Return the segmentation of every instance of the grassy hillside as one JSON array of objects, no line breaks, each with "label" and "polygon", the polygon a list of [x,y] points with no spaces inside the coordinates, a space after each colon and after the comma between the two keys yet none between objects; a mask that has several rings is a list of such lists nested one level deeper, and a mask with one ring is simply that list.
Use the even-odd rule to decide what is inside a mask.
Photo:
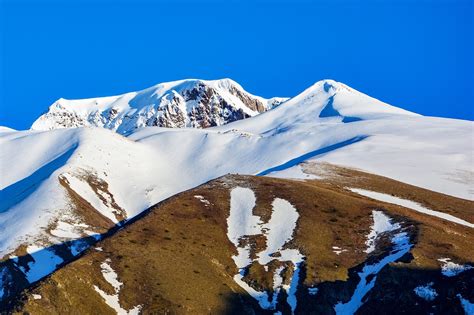
[{"label": "grassy hillside", "polygon": [[[19,313],[42,314],[114,314],[115,312],[93,286],[110,295],[117,293],[120,306],[126,311],[138,306],[144,314],[231,314],[274,313],[263,309],[233,278],[238,272],[232,257],[238,252],[227,236],[227,221],[230,209],[230,191],[237,186],[252,189],[256,196],[256,206],[252,212],[267,223],[272,213],[272,202],[276,197],[286,200],[296,208],[299,215],[292,239],[285,247],[298,249],[304,256],[296,294],[298,302],[296,313],[332,313],[335,303],[349,301],[359,281],[358,272],[366,265],[385,257],[390,251],[389,241],[383,237],[378,241],[375,252],[365,253],[367,236],[371,231],[373,209],[378,209],[400,223],[414,245],[408,254],[382,269],[359,312],[365,314],[373,313],[428,312],[439,313],[464,314],[457,294],[474,301],[474,268],[453,277],[446,277],[441,274],[439,258],[448,257],[459,264],[474,264],[474,253],[471,249],[474,237],[472,229],[394,205],[372,200],[350,192],[344,187],[357,187],[392,194],[416,201],[439,211],[444,211],[473,222],[472,202],[428,191],[381,177],[327,165],[323,168],[305,164],[304,171],[321,175],[330,169],[332,175],[323,180],[294,180],[263,177],[229,175],[177,195],[151,208],[141,217],[95,245],[79,258],[24,292],[12,308]],[[285,264],[275,260],[265,267],[254,262],[248,269],[243,280],[253,288],[272,292],[273,276],[275,270]],[[438,295],[433,301],[427,301],[414,294],[414,288],[432,281]],[[110,265],[122,284],[119,292],[105,279],[102,271],[104,262]],[[264,249],[266,245],[265,235],[249,238],[252,256]],[[283,290],[278,297],[277,309],[283,313],[291,312]],[[282,275],[285,284],[293,275],[289,271]],[[312,295],[307,288],[317,288],[318,292]],[[343,251],[337,254],[335,248]]]}]

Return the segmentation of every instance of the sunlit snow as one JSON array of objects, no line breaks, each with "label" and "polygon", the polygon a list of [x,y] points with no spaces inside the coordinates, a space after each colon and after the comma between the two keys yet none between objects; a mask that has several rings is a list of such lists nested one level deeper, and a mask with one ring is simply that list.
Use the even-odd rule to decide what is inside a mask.
[{"label": "sunlit snow", "polygon": [[[265,309],[275,309],[279,292],[283,289],[287,294],[287,301],[293,313],[297,305],[296,292],[299,280],[300,266],[304,257],[297,249],[283,248],[285,244],[292,239],[297,220],[299,216],[297,210],[287,201],[276,197],[272,204],[272,214],[270,220],[264,224],[258,216],[253,215],[252,211],[256,204],[256,198],[254,192],[248,188],[236,187],[231,190],[231,207],[228,219],[228,237],[236,247],[238,255],[233,257],[234,261],[239,269],[239,273],[233,277],[235,281],[254,298],[258,301],[260,306]],[[248,244],[242,247],[241,243],[246,237],[253,235],[266,235],[266,248],[257,254],[257,262],[268,270],[268,263],[275,259],[282,262],[288,261],[292,262],[292,276],[289,284],[284,284],[281,274],[284,267],[277,268],[273,275],[273,296],[266,292],[258,291],[247,284],[243,278],[246,269],[253,261],[250,257],[250,248]],[[279,255],[272,256],[275,252]]]},{"label": "sunlit snow", "polygon": [[123,283],[118,280],[118,276],[117,274],[110,265],[110,259],[108,259],[101,264],[102,274],[104,278],[114,289],[115,294],[110,295],[95,285],[94,286],[95,291],[99,293],[100,295],[111,308],[115,310],[117,314],[122,315],[139,315],[141,307],[139,304],[128,311],[122,308],[119,301],[119,293],[123,284]]},{"label": "sunlit snow", "polygon": [[398,205],[432,216],[433,216],[452,222],[466,226],[474,229],[474,223],[471,223],[446,213],[441,212],[432,210],[420,205],[419,203],[382,193],[355,188],[350,188],[350,190],[361,195],[377,200]]}]

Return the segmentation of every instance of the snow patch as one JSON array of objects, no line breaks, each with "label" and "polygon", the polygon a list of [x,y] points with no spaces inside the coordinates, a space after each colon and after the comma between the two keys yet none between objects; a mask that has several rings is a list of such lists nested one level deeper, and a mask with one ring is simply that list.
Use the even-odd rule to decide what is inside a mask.
[{"label": "snow patch", "polygon": [[105,280],[114,288],[115,294],[110,295],[95,285],[94,286],[95,291],[99,293],[106,303],[120,315],[139,315],[142,305],[138,305],[128,311],[122,308],[119,302],[119,293],[123,284],[123,283],[118,280],[118,276],[117,274],[110,265],[110,259],[107,259],[101,264],[102,274]]},{"label": "snow patch", "polygon": [[32,294],[33,299],[36,300],[42,299],[42,296],[38,294]]},{"label": "snow patch", "polygon": [[312,288],[308,288],[308,294],[310,295],[314,295],[312,296],[316,295],[319,290],[317,287],[310,287]]},{"label": "snow patch", "polygon": [[79,233],[75,231],[75,226],[66,222],[59,221],[57,224],[55,229],[50,231],[52,235],[57,237],[64,238],[76,239],[81,237],[80,233]]},{"label": "snow patch", "polygon": [[460,265],[456,263],[452,262],[450,258],[441,258],[437,260],[443,263],[441,267],[441,272],[444,276],[448,277],[452,277],[457,275],[467,270],[473,269],[474,267],[469,265]]},{"label": "snow patch", "polygon": [[432,288],[432,287],[434,283],[432,282],[429,283],[423,286],[419,286],[414,289],[415,294],[424,299],[427,301],[433,301],[438,295],[438,294],[434,288]]},{"label": "snow patch", "polygon": [[451,215],[441,212],[432,210],[420,205],[419,203],[382,193],[370,191],[362,189],[354,188],[349,188],[351,191],[370,198],[381,201],[394,204],[408,208],[428,215],[433,216],[452,222],[466,226],[474,229],[474,224],[461,219]]},{"label": "snow patch", "polygon": [[[297,304],[296,293],[299,280],[300,265],[305,257],[296,249],[283,248],[292,238],[299,214],[290,202],[276,197],[272,203],[272,214],[268,223],[263,223],[260,217],[253,215],[253,209],[256,204],[256,198],[254,192],[248,188],[236,187],[231,190],[231,204],[230,213],[227,221],[228,225],[228,238],[236,247],[238,255],[232,257],[240,272],[234,276],[234,280],[256,300],[262,308],[272,310],[276,308],[278,295],[282,288],[287,294],[287,302],[294,314]],[[249,265],[256,261],[268,271],[268,264],[273,260],[284,262],[290,261],[292,265],[292,276],[289,284],[283,284],[282,272],[284,268],[283,266],[276,269],[273,275],[273,296],[267,292],[255,290],[246,283],[243,278]],[[266,235],[266,248],[257,254],[257,259],[251,260],[250,255],[251,247],[245,243],[246,237],[254,235]]]},{"label": "snow patch", "polygon": [[[351,314],[355,314],[363,303],[363,299],[371,289],[375,286],[375,282],[377,278],[377,274],[387,265],[397,260],[407,253],[408,253],[413,245],[410,242],[409,236],[404,232],[395,232],[390,218],[376,214],[377,215],[373,215],[374,223],[374,230],[380,231],[384,230],[394,234],[391,238],[392,248],[389,254],[376,263],[364,266],[361,272],[358,273],[360,280],[350,300],[345,303],[341,302],[337,303],[334,307],[336,314],[344,315]],[[369,277],[373,278],[368,282]],[[379,219],[379,223],[375,221]],[[368,245],[372,247],[372,243]]]},{"label": "snow patch", "polygon": [[474,303],[473,303],[468,300],[463,298],[461,294],[457,294],[457,296],[460,300],[462,306],[464,310],[466,315],[470,315],[474,314]]},{"label": "snow patch", "polygon": [[299,215],[296,209],[288,201],[279,198],[275,198],[272,204],[273,211],[270,220],[265,224],[261,224],[261,231],[265,231],[264,234],[266,237],[266,249],[258,254],[258,261],[261,265],[265,265],[276,258],[271,255],[279,252],[278,261],[291,261],[300,262],[303,256],[297,250],[291,249],[283,249],[283,247],[287,242],[291,240],[294,232]]},{"label": "snow patch", "polygon": [[195,195],[194,197],[199,200],[204,204],[207,206],[211,205],[209,204],[211,203],[202,196],[200,195]]},{"label": "snow patch", "polygon": [[[115,215],[116,209],[111,207],[109,203],[104,204],[104,203],[99,197],[89,184],[85,181],[80,179],[75,176],[70,174],[65,173],[61,175],[67,179],[71,189],[73,190],[83,198],[89,202],[96,210],[109,219],[114,223],[119,223]],[[103,197],[106,194],[102,194]],[[109,198],[104,200],[110,200]]]},{"label": "snow patch", "polygon": [[26,249],[27,253],[32,257],[34,261],[28,263],[28,267],[20,267],[20,269],[24,274],[29,283],[37,281],[46,276],[55,270],[56,270],[57,266],[63,262],[62,258],[55,254],[53,250],[49,248],[44,248],[39,246],[33,245],[29,245]]},{"label": "snow patch", "polygon": [[339,255],[344,252],[348,251],[347,249],[343,249],[339,247],[335,246],[332,247],[334,253],[337,255]]},{"label": "snow patch", "polygon": [[373,225],[371,226],[371,230],[367,238],[368,238],[366,242],[367,248],[365,251],[367,253],[372,253],[375,249],[375,242],[378,237],[383,233],[392,231],[400,228],[400,225],[397,223],[392,224],[392,219],[386,215],[381,211],[377,211],[373,210],[372,213],[373,221]]},{"label": "snow patch", "polygon": [[253,215],[252,211],[256,203],[256,198],[254,192],[248,188],[237,187],[231,190],[231,208],[229,216],[227,220],[228,230],[227,234],[230,241],[237,247],[238,255],[232,257],[238,268],[240,269],[245,267],[251,263],[250,257],[250,248],[248,244],[243,247],[240,246],[240,239],[246,236],[257,235],[261,233],[259,226],[261,224],[260,217]]}]

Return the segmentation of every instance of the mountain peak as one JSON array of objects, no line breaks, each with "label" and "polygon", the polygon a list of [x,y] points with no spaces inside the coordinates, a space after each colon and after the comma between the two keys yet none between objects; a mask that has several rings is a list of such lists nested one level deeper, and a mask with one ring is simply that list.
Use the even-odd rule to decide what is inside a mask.
[{"label": "mountain peak", "polygon": [[247,93],[236,81],[226,78],[218,80],[187,79],[161,83],[137,92],[128,93],[116,96],[71,100],[60,98],[50,106],[48,111],[34,122],[31,129],[38,130],[47,130],[60,128],[81,127],[102,127],[114,130],[123,134],[127,134],[138,128],[148,126],[173,127],[188,127],[203,128],[220,125],[254,116],[278,105],[287,99],[281,98],[267,99]]}]

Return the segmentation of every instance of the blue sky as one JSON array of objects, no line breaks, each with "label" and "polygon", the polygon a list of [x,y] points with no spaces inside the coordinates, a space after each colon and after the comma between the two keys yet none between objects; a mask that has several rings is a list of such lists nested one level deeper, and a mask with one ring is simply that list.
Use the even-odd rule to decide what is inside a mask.
[{"label": "blue sky", "polygon": [[58,98],[81,98],[112,95],[142,89],[157,83],[185,78],[213,79],[227,77],[234,79],[250,92],[264,96],[293,96],[320,79],[331,78],[391,104],[426,115],[460,118],[473,120],[474,68],[473,57],[474,9],[472,0],[388,1],[375,0],[287,1],[142,1],[138,0],[66,1],[44,1],[0,0],[0,60],[0,124],[19,129],[25,129]]}]

